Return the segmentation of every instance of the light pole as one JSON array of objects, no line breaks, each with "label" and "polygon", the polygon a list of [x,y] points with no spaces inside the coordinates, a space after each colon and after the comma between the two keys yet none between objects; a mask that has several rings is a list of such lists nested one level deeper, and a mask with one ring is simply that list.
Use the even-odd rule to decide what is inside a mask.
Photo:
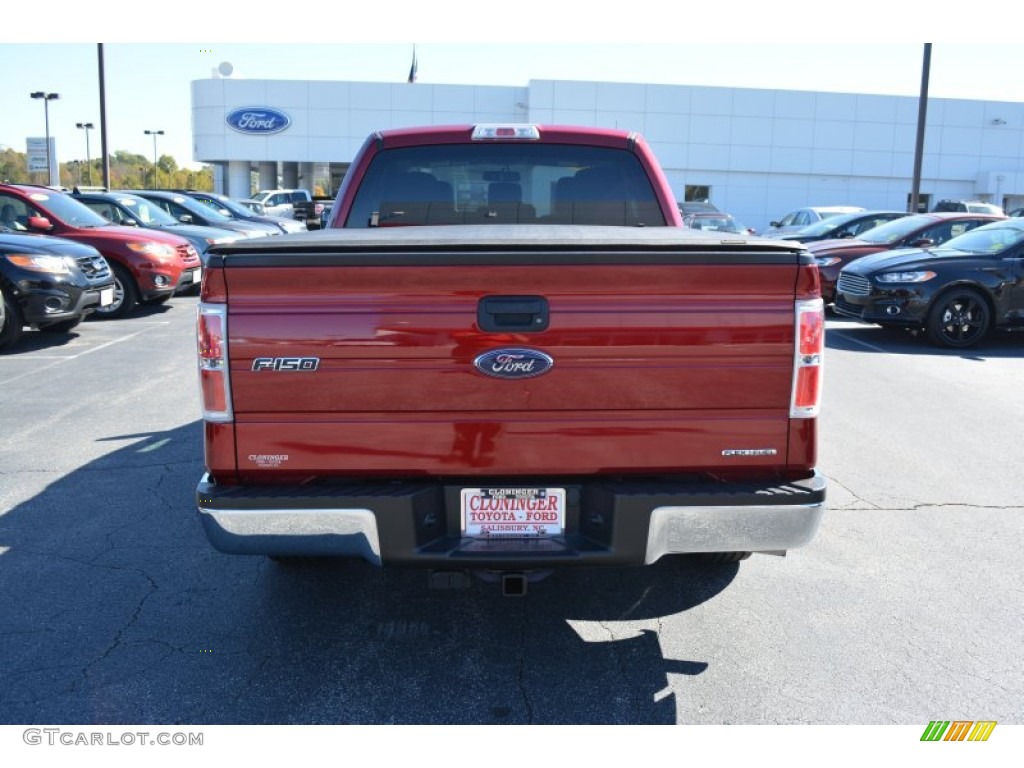
[{"label": "light pole", "polygon": [[89,122],[85,123],[76,123],[76,128],[80,129],[84,129],[86,138],[87,160],[87,183],[91,185],[91,158],[89,140],[89,131],[94,128],[93,123]]},{"label": "light pole", "polygon": [[43,91],[31,92],[30,97],[34,99],[42,99],[44,102],[45,124],[46,155],[47,161],[47,176],[49,180],[49,185],[54,186],[52,172],[50,146],[50,139],[48,115],[48,105],[49,101],[59,99],[59,93],[47,93]]},{"label": "light pole", "polygon": [[147,130],[143,133],[153,136],[154,158],[153,165],[153,188],[157,189],[157,136],[166,133],[162,130]]}]

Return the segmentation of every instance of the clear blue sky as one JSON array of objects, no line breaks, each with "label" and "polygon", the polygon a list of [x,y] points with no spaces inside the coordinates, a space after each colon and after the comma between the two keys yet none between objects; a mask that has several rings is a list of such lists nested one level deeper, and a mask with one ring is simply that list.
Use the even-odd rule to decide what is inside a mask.
[{"label": "clear blue sky", "polygon": [[[790,26],[785,4],[772,4],[769,11],[730,5],[709,11],[693,5],[662,25],[641,11],[654,5],[642,2],[629,4],[643,20],[589,24],[571,10],[551,3],[436,0],[419,4],[400,0],[370,6],[332,5],[340,17],[330,19],[323,4],[252,4],[243,22],[236,11],[217,11],[192,0],[149,6],[150,17],[127,12],[119,29],[120,10],[54,0],[55,13],[6,23],[0,39],[0,145],[25,151],[25,137],[44,135],[43,102],[28,98],[31,91],[59,92],[62,98],[50,103],[50,129],[61,161],[85,157],[85,137],[76,122],[99,122],[97,39],[105,39],[109,151],[126,150],[152,157],[154,144],[145,129],[166,131],[157,141],[158,154],[171,153],[181,165],[192,165],[190,81],[207,77],[220,62],[230,61],[238,77],[278,79],[325,79],[404,83],[416,43],[419,82],[525,86],[531,78],[702,85],[908,95],[919,92],[923,41],[887,39],[885,30],[920,30],[921,37],[937,37],[936,12],[926,26],[911,24],[912,17],[872,0],[835,15],[836,5],[793,3],[810,21]],[[997,30],[984,30],[973,43],[933,42],[930,95],[936,97],[1024,102],[1024,46]],[[858,42],[832,33],[823,42],[813,28],[841,28],[854,15],[859,32],[873,36],[874,42]],[[169,40],[193,38],[197,29],[220,30],[221,43],[134,42],[153,39],[156,24]],[[353,25],[362,15],[378,24],[374,43],[353,43]],[[468,30],[452,31],[451,18],[466,17],[487,43],[467,41]],[[276,30],[309,42],[241,43],[238,38],[265,39]],[[99,155],[99,130],[90,133],[91,156]],[[52,29],[43,29],[33,22],[54,18]]]}]

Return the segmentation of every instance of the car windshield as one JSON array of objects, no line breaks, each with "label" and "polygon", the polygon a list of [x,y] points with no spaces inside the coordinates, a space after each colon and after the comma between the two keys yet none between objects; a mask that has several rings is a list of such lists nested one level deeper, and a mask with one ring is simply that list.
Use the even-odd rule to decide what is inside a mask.
[{"label": "car windshield", "polygon": [[833,211],[818,209],[816,209],[817,216],[820,216],[822,220],[830,219],[834,219],[836,217],[841,216],[849,212],[837,211]]},{"label": "car windshield", "polygon": [[[196,200],[223,215],[228,215],[232,217],[250,218],[252,215],[252,211],[239,203],[229,198],[220,197],[202,198],[197,197]],[[228,210],[229,214],[224,214],[224,210]]]},{"label": "car windshield", "polygon": [[143,198],[135,196],[118,197],[117,202],[129,210],[144,224],[152,226],[170,226],[180,224],[175,219],[153,203]]},{"label": "car windshield", "polygon": [[942,250],[953,249],[958,251],[982,254],[997,254],[1019,243],[1024,241],[1024,223],[1017,224],[1001,222],[997,225],[988,225],[976,228],[959,236],[952,238],[942,245]]},{"label": "car windshield", "polygon": [[892,244],[931,224],[938,223],[936,218],[925,216],[907,216],[876,227],[860,235],[859,239],[865,242],[876,244]]},{"label": "car windshield", "polygon": [[28,195],[31,202],[43,210],[44,214],[49,213],[69,226],[86,228],[110,226],[110,222],[80,202],[63,193],[57,192],[33,192]]},{"label": "car windshield", "polygon": [[825,213],[828,218],[810,225],[800,230],[800,234],[811,236],[817,236],[826,235],[861,216],[861,213],[832,215]]},{"label": "car windshield", "polygon": [[212,222],[230,222],[231,218],[222,214],[214,208],[189,197],[181,195],[173,197],[173,202],[192,213]]}]

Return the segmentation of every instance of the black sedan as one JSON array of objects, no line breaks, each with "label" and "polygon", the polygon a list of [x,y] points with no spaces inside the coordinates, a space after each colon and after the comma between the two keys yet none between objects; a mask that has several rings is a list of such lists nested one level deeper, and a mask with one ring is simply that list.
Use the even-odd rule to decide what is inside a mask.
[{"label": "black sedan", "polygon": [[817,222],[797,231],[778,236],[776,239],[810,242],[832,239],[852,238],[889,221],[907,216],[908,212],[902,211],[875,210],[877,211],[863,211],[833,216]]},{"label": "black sedan", "polygon": [[1024,219],[1012,218],[977,227],[934,248],[902,249],[865,256],[844,267],[839,276],[834,308],[838,314],[889,327],[900,327],[923,330],[932,343],[945,347],[966,348],[980,341],[994,328],[1024,330]]}]

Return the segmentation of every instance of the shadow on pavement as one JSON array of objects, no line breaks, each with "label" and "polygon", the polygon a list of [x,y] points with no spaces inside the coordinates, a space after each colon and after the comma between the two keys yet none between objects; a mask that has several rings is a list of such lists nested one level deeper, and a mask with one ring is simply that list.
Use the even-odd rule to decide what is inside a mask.
[{"label": "shadow on pavement", "polygon": [[425,571],[377,569],[360,561],[327,561],[286,568],[264,558],[223,555],[209,547],[196,516],[193,490],[201,473],[202,424],[195,422],[164,432],[99,437],[96,443],[122,443],[121,447],[49,483],[0,517],[0,723],[253,723],[676,723],[675,690],[708,667],[702,659],[666,658],[659,637],[660,621],[714,598],[736,577],[738,565],[706,569],[672,557],[648,568],[560,571],[533,585],[525,598],[501,597],[499,585],[475,580],[462,591],[430,591]]}]

